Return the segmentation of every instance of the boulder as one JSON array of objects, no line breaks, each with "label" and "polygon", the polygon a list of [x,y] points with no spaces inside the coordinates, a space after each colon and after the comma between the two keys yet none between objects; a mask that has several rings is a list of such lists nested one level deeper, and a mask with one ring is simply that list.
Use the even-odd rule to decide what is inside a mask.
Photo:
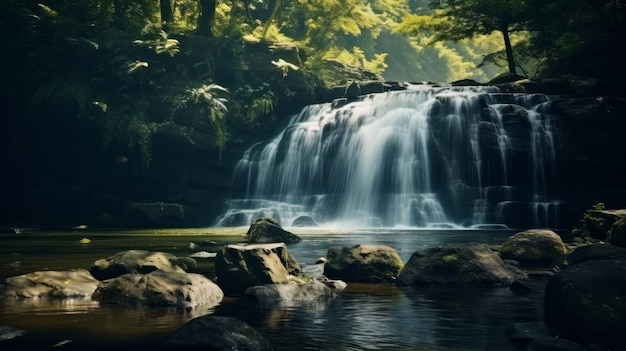
[{"label": "boulder", "polygon": [[474,285],[505,286],[510,285],[513,281],[526,278],[526,274],[516,268],[505,263],[499,255],[486,244],[467,244],[465,245],[451,245],[414,252],[399,274],[397,284],[402,286],[413,285]]},{"label": "boulder", "polygon": [[327,302],[331,300],[336,296],[335,291],[325,284],[316,280],[311,280],[306,282],[301,282],[293,281],[287,284],[268,284],[250,287],[245,292],[246,296],[260,303],[278,303],[282,304],[305,303],[310,303]]},{"label": "boulder", "polygon": [[609,260],[595,260],[584,262],[565,268],[551,278],[546,285],[544,304],[544,317],[546,324],[554,329],[561,337],[585,344],[593,343],[601,346],[606,349],[622,349],[626,343],[626,298],[626,259],[611,259]]},{"label": "boulder", "polygon": [[98,282],[85,268],[65,271],[39,271],[8,278],[0,285],[0,299],[17,298],[53,298],[57,299],[90,297],[98,286]]},{"label": "boulder", "polygon": [[339,279],[349,282],[365,282],[369,283],[394,282],[403,266],[402,260],[395,249],[382,245],[357,245],[352,247],[333,247],[328,250],[327,255],[327,261],[324,267],[324,274],[330,278]]},{"label": "boulder", "polygon": [[608,244],[600,243],[595,243],[578,247],[564,257],[560,264],[561,267],[566,267],[593,260],[619,259],[620,258],[626,260],[626,248],[624,248]]},{"label": "boulder", "polygon": [[186,308],[191,308],[199,306],[215,306],[221,302],[224,295],[221,289],[209,279],[200,274],[181,272],[156,270],[147,274],[127,274],[111,279],[100,282],[99,286],[93,294],[92,298],[103,303],[126,305],[157,306],[174,306]]},{"label": "boulder", "polygon": [[248,243],[276,243],[283,242],[287,244],[291,244],[300,242],[301,238],[294,234],[283,229],[275,219],[267,217],[262,217],[255,220],[251,225],[245,236]]},{"label": "boulder", "polygon": [[247,288],[258,285],[269,284],[281,284],[289,282],[289,275],[298,275],[300,272],[300,267],[293,257],[288,252],[285,243],[275,243],[273,244],[262,244],[242,246],[243,245],[228,245],[217,254],[215,261],[215,269],[218,283],[223,290],[228,294],[239,294],[244,293]]},{"label": "boulder", "polygon": [[503,259],[515,260],[519,262],[521,266],[530,267],[547,266],[562,256],[567,252],[567,248],[559,235],[551,230],[545,229],[533,229],[518,233],[506,240],[501,247],[500,254]]},{"label": "boulder", "polygon": [[239,320],[233,318],[209,315],[193,319],[178,329],[170,339],[156,348],[157,351],[175,351],[182,350],[189,351],[193,350],[214,351],[271,351],[272,348],[268,341],[256,330],[249,325]]},{"label": "boulder", "polygon": [[195,269],[196,263],[192,258],[179,258],[171,254],[162,252],[151,252],[143,250],[127,250],[129,251],[120,252],[105,259],[96,260],[90,269],[91,274],[98,280],[102,280],[114,278],[128,273],[141,274],[145,274],[157,270],[184,272],[184,268],[191,269]]}]

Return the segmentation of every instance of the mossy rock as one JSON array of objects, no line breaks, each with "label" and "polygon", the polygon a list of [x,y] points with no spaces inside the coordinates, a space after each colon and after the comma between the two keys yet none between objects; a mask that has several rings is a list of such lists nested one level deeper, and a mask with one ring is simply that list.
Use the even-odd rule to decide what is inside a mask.
[{"label": "mossy rock", "polygon": [[251,225],[245,237],[248,243],[256,243],[260,244],[269,243],[276,243],[283,242],[287,244],[299,243],[302,239],[296,235],[282,228],[278,221],[270,217],[262,217],[255,220]]},{"label": "mossy rock", "polygon": [[502,258],[518,261],[523,266],[532,267],[543,266],[547,266],[567,253],[567,248],[559,235],[551,230],[543,229],[534,229],[518,233],[506,240],[501,247],[500,254]]},{"label": "mossy rock", "polygon": [[359,282],[374,283],[395,282],[397,276],[403,265],[402,260],[395,249],[384,245],[358,245],[351,247],[333,247],[328,250],[327,255],[327,261],[324,267],[324,274],[330,278],[343,280],[347,282]]},{"label": "mossy rock", "polygon": [[526,274],[506,264],[498,254],[488,246],[484,244],[468,244],[466,245],[451,245],[414,252],[398,276],[398,285],[404,286],[411,285],[479,285],[496,286],[509,285],[512,281],[525,278]]}]

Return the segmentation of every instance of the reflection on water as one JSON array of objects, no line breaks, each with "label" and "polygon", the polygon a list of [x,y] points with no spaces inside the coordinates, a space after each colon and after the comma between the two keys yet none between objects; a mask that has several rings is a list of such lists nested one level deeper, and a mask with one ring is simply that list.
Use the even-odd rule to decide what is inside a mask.
[{"label": "reflection on water", "polygon": [[[351,284],[331,302],[323,304],[300,304],[285,306],[260,305],[228,296],[218,307],[182,311],[178,309],[102,305],[89,299],[73,299],[61,301],[43,299],[0,302],[0,324],[28,330],[28,335],[0,344],[2,350],[44,349],[83,350],[151,350],[191,318],[211,314],[235,317],[250,324],[268,338],[276,350],[501,350],[512,349],[505,337],[505,330],[514,323],[540,321],[543,280],[529,282],[537,286],[531,294],[518,295],[505,288],[458,288],[424,287],[398,288],[391,285]],[[187,230],[56,233],[27,233],[19,235],[0,235],[0,278],[41,270],[87,268],[96,260],[124,250],[135,249],[169,252],[179,256],[186,256],[195,252],[188,247],[191,241],[210,240],[232,242],[240,242],[248,228],[210,229]],[[301,243],[290,245],[289,250],[301,264],[313,263],[318,257],[324,256],[330,246],[350,246],[358,244],[383,244],[396,248],[405,263],[414,251],[449,243],[479,242],[498,244],[513,233],[505,231],[470,231],[362,230],[342,231],[292,229],[304,238]],[[200,272],[212,278],[214,274],[212,260],[198,260]],[[92,244],[82,245],[78,241],[84,236],[90,237]],[[63,347],[51,347],[61,342]]]}]

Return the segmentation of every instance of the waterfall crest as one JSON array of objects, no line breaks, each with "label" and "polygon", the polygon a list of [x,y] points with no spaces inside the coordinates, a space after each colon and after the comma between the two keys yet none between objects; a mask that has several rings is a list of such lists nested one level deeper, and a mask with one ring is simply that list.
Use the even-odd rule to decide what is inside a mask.
[{"label": "waterfall crest", "polygon": [[554,200],[557,154],[557,137],[550,120],[548,96],[541,94],[503,94],[494,87],[466,87],[410,85],[406,90],[367,95],[354,102],[340,104],[336,102],[306,106],[301,112],[293,117],[285,130],[267,144],[257,144],[248,149],[235,168],[232,188],[241,195],[226,202],[227,209],[215,222],[215,226],[233,226],[248,225],[259,216],[271,216],[287,227],[298,218],[307,218],[323,225],[357,227],[409,227],[450,228],[495,225],[518,227],[522,225],[549,226],[558,221],[559,202]]}]

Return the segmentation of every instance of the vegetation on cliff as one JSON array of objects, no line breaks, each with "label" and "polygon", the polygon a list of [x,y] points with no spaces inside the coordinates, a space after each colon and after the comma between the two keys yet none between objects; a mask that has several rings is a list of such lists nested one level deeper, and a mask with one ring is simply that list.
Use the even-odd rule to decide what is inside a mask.
[{"label": "vegetation on cliff", "polygon": [[[226,149],[254,141],[245,139],[274,133],[282,119],[306,105],[324,98],[320,92],[351,79],[369,77],[402,80],[452,81],[468,77],[483,82],[503,72],[515,70],[530,77],[563,74],[584,75],[595,78],[619,78],[621,62],[614,48],[624,40],[626,6],[622,1],[596,0],[554,1],[549,4],[532,0],[488,1],[463,0],[447,1],[406,0],[285,0],[263,1],[183,0],[46,0],[36,1],[6,0],[0,4],[0,45],[3,49],[1,96],[4,116],[0,124],[1,151],[9,184],[7,199],[20,197],[20,186],[28,189],[72,178],[79,168],[85,173],[101,173],[101,165],[86,164],[76,160],[101,160],[102,153],[140,174],[151,171],[156,138],[165,136],[209,152],[218,160]],[[185,164],[182,178],[187,179]]]}]

